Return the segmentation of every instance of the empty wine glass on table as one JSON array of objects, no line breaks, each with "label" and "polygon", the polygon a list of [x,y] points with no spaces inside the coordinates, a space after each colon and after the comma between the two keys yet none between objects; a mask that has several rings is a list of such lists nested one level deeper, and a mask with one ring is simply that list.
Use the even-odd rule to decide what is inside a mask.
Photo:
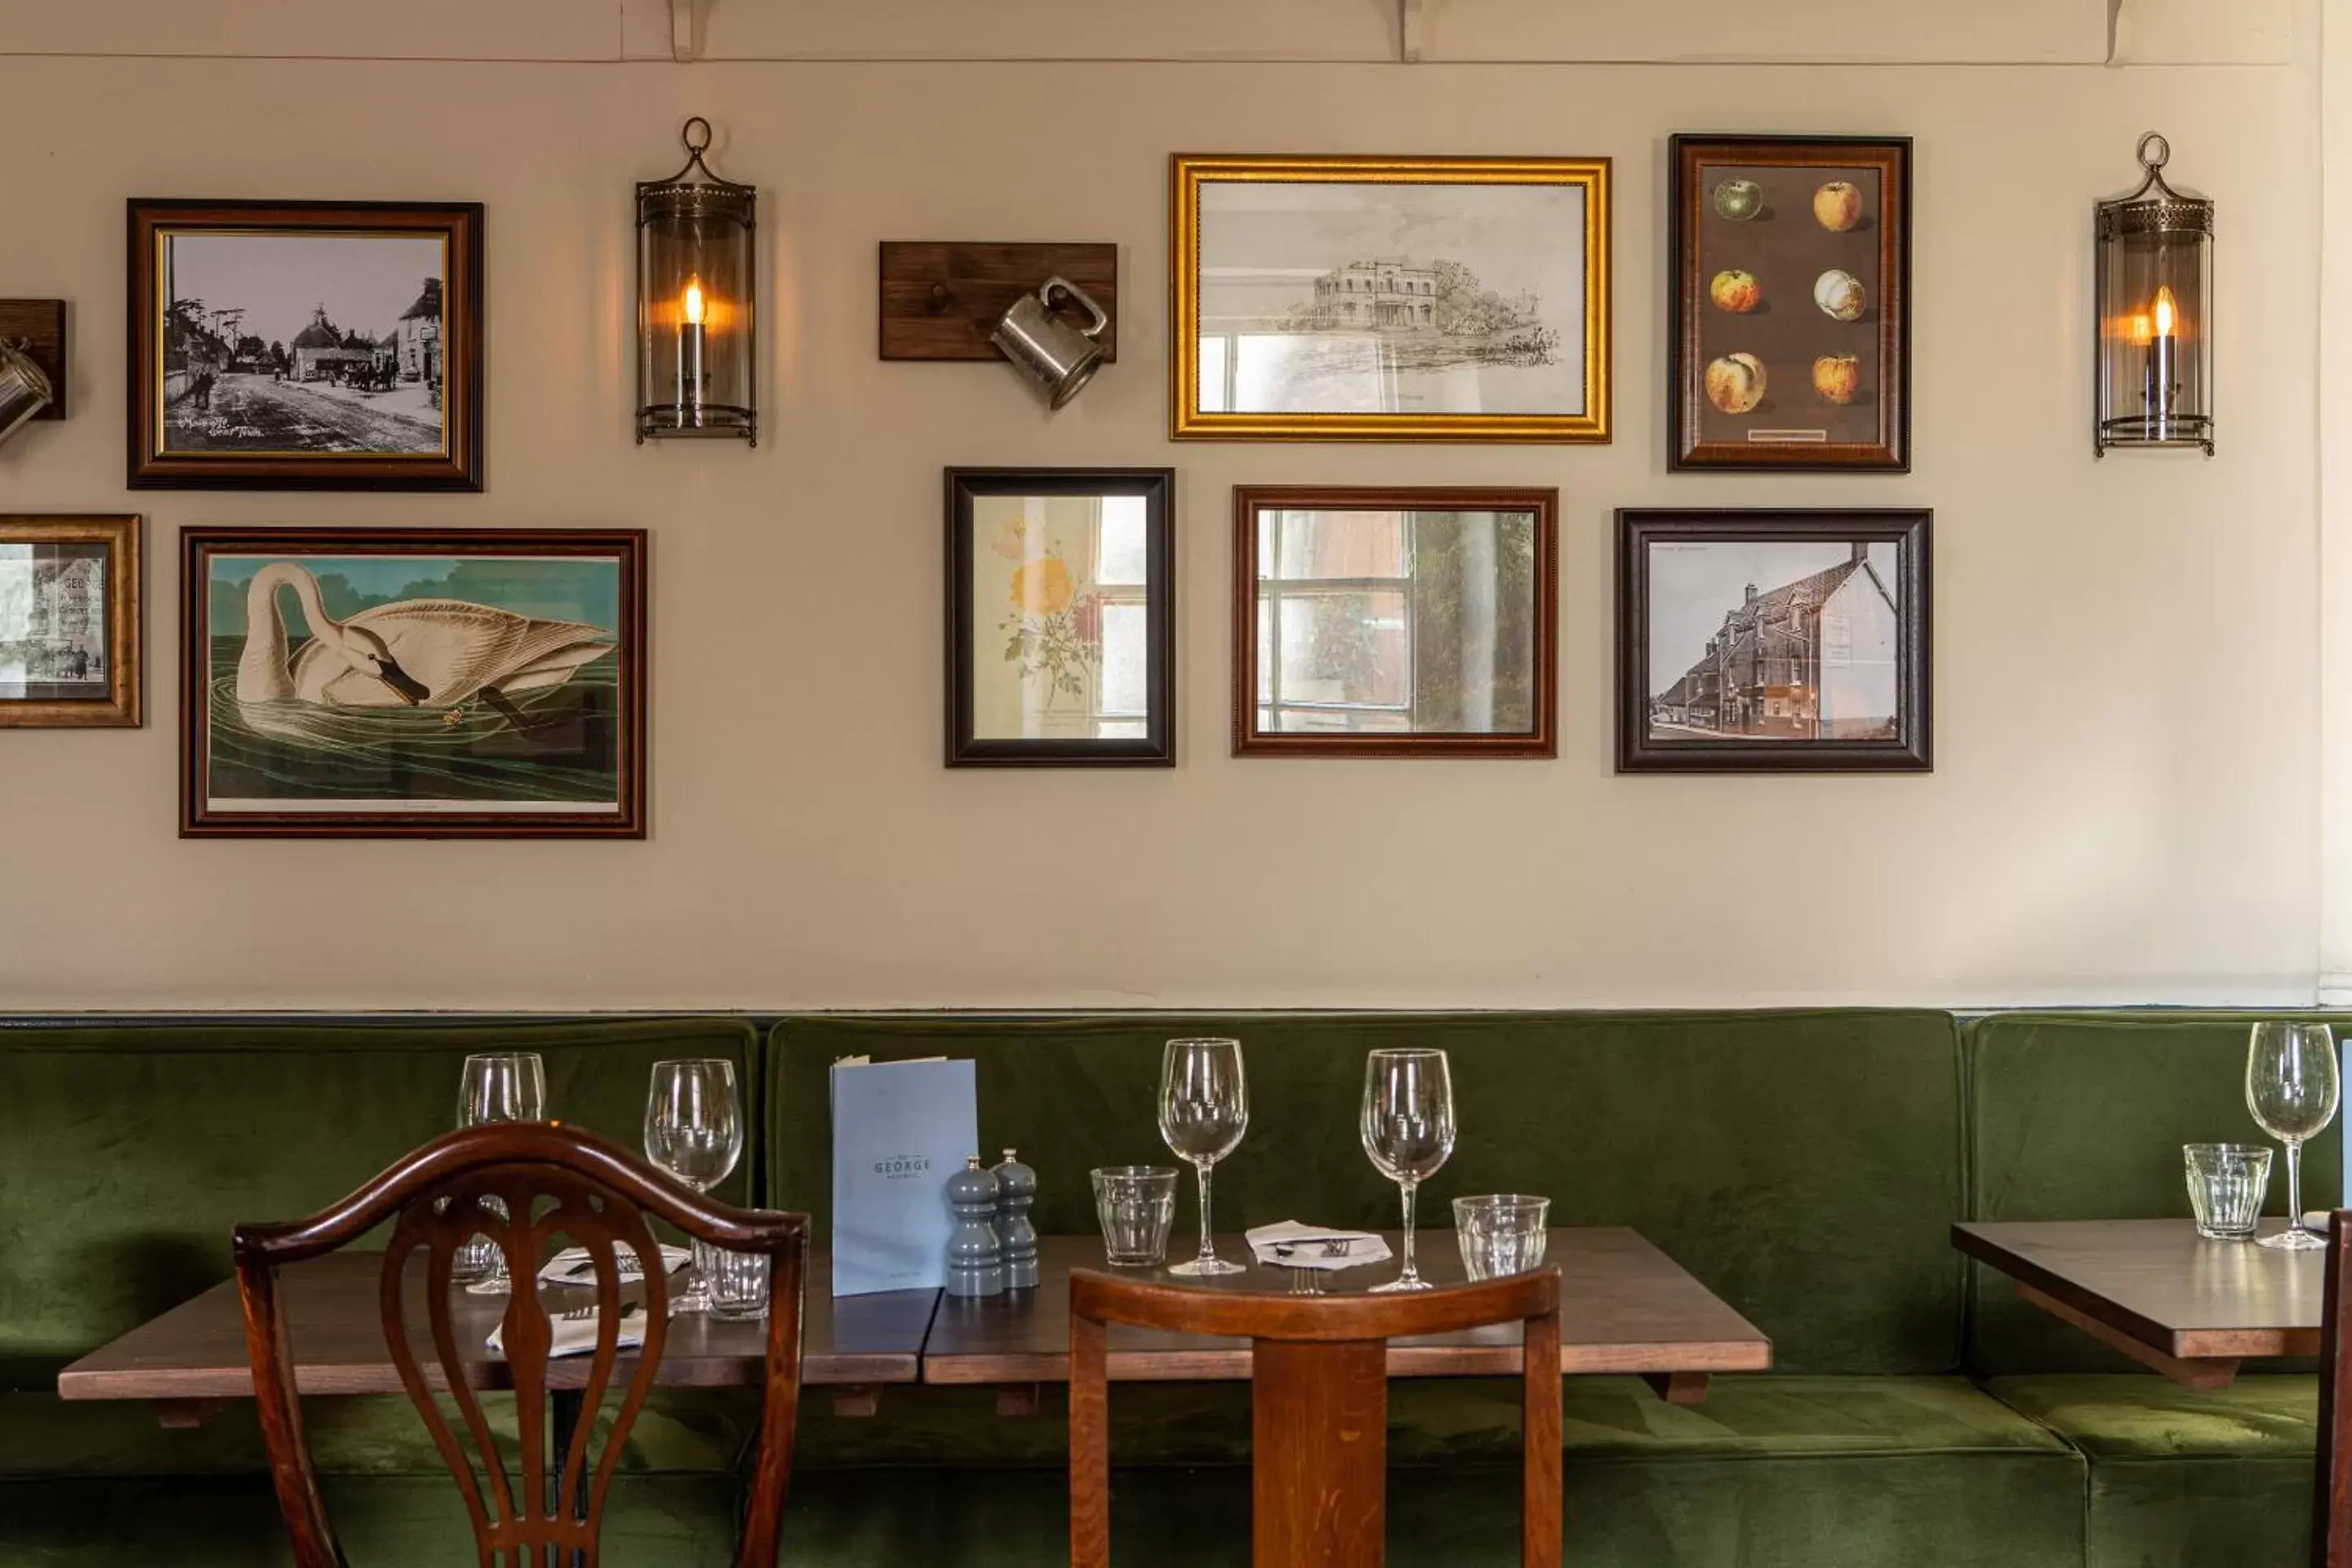
[{"label": "empty wine glass on table", "polygon": [[2326,1247],[2326,1239],[2301,1228],[2300,1157],[2302,1145],[2323,1131],[2336,1115],[2340,1092],[2338,1062],[2331,1030],[2324,1024],[2265,1020],[2252,1027],[2246,1068],[2246,1100],[2255,1123],[2284,1145],[2288,1184],[2288,1226],[2282,1233],[2261,1239],[2256,1245],[2278,1249],[2318,1249]]},{"label": "empty wine glass on table", "polygon": [[[741,1155],[744,1130],[733,1064],[722,1058],[661,1061],[653,1066],[644,1125],[644,1145],[648,1160],[696,1192],[707,1193],[731,1174]],[[675,1301],[677,1312],[704,1312],[712,1304],[709,1282],[718,1269],[717,1249],[697,1239],[692,1241],[694,1272]],[[659,1257],[640,1261],[644,1269],[661,1269]]]},{"label": "empty wine glass on table", "polygon": [[[543,1061],[537,1052],[508,1051],[469,1054],[464,1061],[457,1119],[460,1129],[503,1123],[528,1123],[544,1120],[546,1095]],[[453,1260],[453,1278],[467,1281],[471,1293],[501,1294],[511,1289],[504,1252],[489,1236],[478,1234],[462,1244]],[[488,1198],[486,1204],[502,1218],[507,1214],[501,1200]]]},{"label": "empty wine glass on table", "polygon": [[1377,1292],[1431,1289],[1418,1273],[1415,1252],[1415,1198],[1418,1185],[1444,1166],[1456,1139],[1449,1061],[1443,1050],[1386,1049],[1370,1051],[1368,1060],[1360,1124],[1361,1145],[1377,1170],[1399,1185],[1402,1209],[1402,1270],[1397,1280],[1372,1289]]},{"label": "empty wine glass on table", "polygon": [[1211,1229],[1211,1186],[1213,1166],[1236,1148],[1248,1125],[1248,1103],[1240,1042],[1226,1038],[1170,1040],[1165,1044],[1159,1108],[1159,1129],[1170,1150],[1196,1168],[1200,1202],[1200,1250],[1196,1260],[1170,1266],[1169,1273],[1190,1278],[1242,1273],[1244,1266],[1216,1258]]}]

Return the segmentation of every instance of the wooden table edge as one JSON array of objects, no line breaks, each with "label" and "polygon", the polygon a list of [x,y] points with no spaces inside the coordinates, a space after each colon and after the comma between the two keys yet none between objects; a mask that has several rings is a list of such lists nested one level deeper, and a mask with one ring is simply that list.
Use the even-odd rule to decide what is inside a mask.
[{"label": "wooden table edge", "polygon": [[[1563,1376],[1628,1375],[1670,1377],[1770,1371],[1773,1361],[1769,1340],[1675,1346],[1563,1346],[1560,1369]],[[1247,1381],[1252,1370],[1251,1350],[1244,1346],[1189,1351],[1109,1351],[1105,1361],[1111,1382]],[[926,1385],[967,1387],[1031,1384],[1066,1384],[1070,1374],[1067,1354],[1040,1354],[924,1356],[920,1382]],[[1392,1378],[1516,1376],[1524,1365],[1517,1345],[1466,1346],[1391,1345],[1387,1375]]]},{"label": "wooden table edge", "polygon": [[[58,1373],[56,1390],[60,1400],[75,1402],[166,1402],[249,1399],[255,1396],[249,1371],[228,1369],[161,1372],[121,1368],[82,1370],[76,1364]],[[920,1381],[920,1362],[917,1355],[890,1354],[830,1357],[821,1365],[804,1365],[801,1381],[804,1387],[913,1385]],[[387,1364],[358,1376],[298,1366],[298,1392],[308,1398],[406,1395],[395,1371]],[[755,1384],[739,1377],[664,1376],[656,1379],[656,1388],[753,1387]],[[551,1387],[584,1386],[588,1364],[585,1358],[561,1358],[551,1365]],[[446,1387],[436,1365],[425,1368],[428,1383],[437,1390]],[[507,1380],[494,1377],[475,1385],[487,1390],[505,1391]],[[577,1359],[577,1376],[566,1376],[562,1360]],[[624,1375],[634,1364],[634,1358],[622,1357],[615,1371]],[[665,1367],[700,1365],[698,1361],[665,1363]]]}]

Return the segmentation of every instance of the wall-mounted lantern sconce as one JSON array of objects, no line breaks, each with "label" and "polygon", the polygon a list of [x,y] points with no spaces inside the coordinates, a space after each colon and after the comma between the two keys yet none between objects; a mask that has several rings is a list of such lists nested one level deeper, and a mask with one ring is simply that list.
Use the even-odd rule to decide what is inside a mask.
[{"label": "wall-mounted lantern sconce", "polygon": [[2099,455],[2115,447],[2200,447],[2209,457],[2214,451],[2210,304],[2214,203],[2174,191],[2160,172],[2170,156],[2168,140],[2151,131],[2138,143],[2137,155],[2146,175],[2130,195],[2099,203],[2096,211],[2096,309],[2098,325],[2095,448]]},{"label": "wall-mounted lantern sconce", "polygon": [[653,437],[701,436],[740,437],[756,445],[755,234],[756,188],[718,178],[702,159],[711,141],[710,123],[697,116],[687,121],[681,137],[689,157],[686,166],[667,180],[638,183],[638,442]]}]

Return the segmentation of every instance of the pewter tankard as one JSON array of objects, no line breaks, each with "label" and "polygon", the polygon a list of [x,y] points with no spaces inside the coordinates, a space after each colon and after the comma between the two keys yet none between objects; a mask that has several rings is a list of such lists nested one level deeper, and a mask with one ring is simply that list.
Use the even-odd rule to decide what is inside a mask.
[{"label": "pewter tankard", "polygon": [[51,402],[53,394],[51,383],[35,361],[17,346],[0,339],[0,442]]},{"label": "pewter tankard", "polygon": [[[1104,361],[1097,339],[1109,324],[1109,318],[1086,292],[1059,276],[1048,278],[1034,294],[1023,294],[995,324],[991,340],[1045,392],[1051,410],[1062,408],[1082,390]],[[1083,329],[1054,315],[1056,290],[1082,307],[1092,319]]]}]

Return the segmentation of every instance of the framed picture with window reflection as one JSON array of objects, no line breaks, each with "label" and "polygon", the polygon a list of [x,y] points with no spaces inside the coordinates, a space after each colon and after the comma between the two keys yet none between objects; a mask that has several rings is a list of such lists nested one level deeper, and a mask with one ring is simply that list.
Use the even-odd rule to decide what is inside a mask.
[{"label": "framed picture with window reflection", "polygon": [[1172,469],[954,468],[947,474],[947,766],[1173,766],[1173,667]]},{"label": "framed picture with window reflection", "polygon": [[1277,486],[1235,489],[1234,749],[1236,755],[1544,758],[1556,756],[1557,490],[1527,488],[1347,488]]}]

